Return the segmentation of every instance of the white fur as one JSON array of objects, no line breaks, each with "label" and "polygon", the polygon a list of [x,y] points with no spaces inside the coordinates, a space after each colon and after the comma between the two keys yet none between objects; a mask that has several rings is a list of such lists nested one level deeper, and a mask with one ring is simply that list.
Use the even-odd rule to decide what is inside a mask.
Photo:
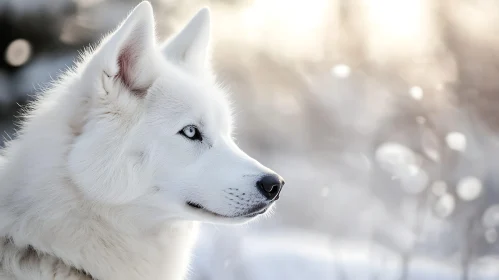
[{"label": "white fur", "polygon": [[[194,245],[198,222],[241,223],[251,219],[247,214],[254,206],[263,205],[270,208],[272,204],[255,188],[256,181],[263,175],[273,173],[240,150],[232,140],[230,110],[225,95],[215,84],[209,65],[210,12],[203,8],[182,31],[162,46],[156,43],[152,8],[148,2],[141,2],[115,31],[104,39],[96,49],[83,57],[77,67],[68,73],[38,100],[28,114],[17,138],[9,143],[0,159],[0,279],[120,279],[183,279],[187,268],[190,249]],[[203,142],[189,140],[178,133],[186,125],[196,125],[202,130]],[[219,216],[188,206],[186,202],[194,202]]]}]

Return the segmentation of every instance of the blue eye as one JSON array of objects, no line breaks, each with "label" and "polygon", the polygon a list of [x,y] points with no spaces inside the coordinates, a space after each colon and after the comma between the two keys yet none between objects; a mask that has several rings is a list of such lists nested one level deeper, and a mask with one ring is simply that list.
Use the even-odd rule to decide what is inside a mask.
[{"label": "blue eye", "polygon": [[179,132],[180,134],[189,139],[192,140],[202,141],[202,136],[200,132],[196,126],[192,125],[189,125],[185,127],[180,131]]}]

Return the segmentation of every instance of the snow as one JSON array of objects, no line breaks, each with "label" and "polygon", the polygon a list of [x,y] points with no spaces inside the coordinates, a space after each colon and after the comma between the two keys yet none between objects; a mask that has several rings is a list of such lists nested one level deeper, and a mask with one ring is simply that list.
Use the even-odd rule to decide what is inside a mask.
[{"label": "snow", "polygon": [[[317,232],[289,228],[261,231],[234,231],[223,229],[207,229],[202,242],[196,254],[195,265],[196,269],[191,274],[190,280],[230,279],[251,280],[301,280],[305,279],[324,280],[369,280],[373,279],[398,280],[402,274],[402,256],[378,244],[368,242],[364,240],[342,240],[332,238]],[[406,271],[407,280],[456,280],[461,279],[461,271],[455,264],[416,255],[410,258]],[[498,260],[490,257],[475,261],[471,266],[470,272],[475,280],[490,280],[499,278]],[[220,240],[224,240],[225,246],[220,248]],[[214,246],[219,249],[211,252]],[[220,258],[219,262],[213,261]]]}]

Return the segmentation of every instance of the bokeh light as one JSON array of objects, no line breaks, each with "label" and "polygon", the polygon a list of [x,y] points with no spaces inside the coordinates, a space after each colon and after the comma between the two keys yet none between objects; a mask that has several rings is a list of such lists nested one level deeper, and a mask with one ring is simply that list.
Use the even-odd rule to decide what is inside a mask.
[{"label": "bokeh light", "polygon": [[463,200],[467,201],[471,201],[477,198],[478,198],[482,191],[482,183],[478,178],[470,176],[471,177],[465,177],[459,180],[459,181],[456,188],[458,196]]},{"label": "bokeh light", "polygon": [[26,63],[30,59],[32,50],[31,44],[27,40],[23,39],[16,39],[9,44],[5,52],[5,59],[9,65],[18,67]]}]

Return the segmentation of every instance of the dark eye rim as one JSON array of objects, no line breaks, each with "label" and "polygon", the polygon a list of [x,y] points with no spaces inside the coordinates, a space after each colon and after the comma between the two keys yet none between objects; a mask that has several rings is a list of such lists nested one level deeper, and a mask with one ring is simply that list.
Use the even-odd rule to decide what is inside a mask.
[{"label": "dark eye rim", "polygon": [[[202,135],[197,126],[193,125],[188,125],[184,127],[178,132],[178,133],[185,137],[186,138],[193,141],[202,141],[203,139]],[[192,127],[195,129],[195,133],[193,137],[190,137],[185,134],[184,131],[187,127]]]}]

